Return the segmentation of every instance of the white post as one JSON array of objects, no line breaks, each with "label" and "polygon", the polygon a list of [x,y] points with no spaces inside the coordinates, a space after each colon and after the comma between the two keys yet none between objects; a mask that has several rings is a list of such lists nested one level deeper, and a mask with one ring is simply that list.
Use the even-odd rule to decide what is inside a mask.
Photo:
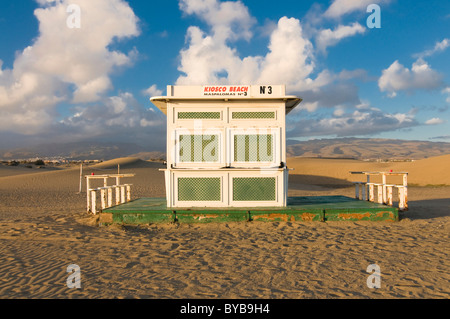
[{"label": "white post", "polygon": [[112,207],[112,187],[108,187],[107,191],[108,195],[107,197],[108,199],[108,207]]},{"label": "white post", "polygon": [[81,193],[82,189],[82,180],[83,164],[80,164],[80,179],[79,188],[79,192],[77,193]]},{"label": "white post", "polygon": [[405,188],[403,186],[399,186],[398,188],[399,198],[399,208],[400,210],[404,210],[405,208],[405,201],[404,192]]},{"label": "white post", "polygon": [[388,185],[386,186],[387,190],[387,204],[390,206],[394,205],[393,204],[393,185]]},{"label": "white post", "polygon": [[403,178],[404,194],[404,210],[408,210],[408,195],[407,178],[407,174],[403,174]]},{"label": "white post", "polygon": [[100,190],[101,196],[101,208],[102,210],[106,208],[106,190],[105,188],[101,188]]},{"label": "white post", "polygon": [[355,198],[358,199],[359,199],[359,184],[357,181],[355,184]]},{"label": "white post", "polygon": [[370,183],[369,186],[369,200],[370,202],[374,202],[375,201],[374,192],[374,187],[375,189],[374,185],[375,187],[374,183]]},{"label": "white post", "polygon": [[89,193],[90,185],[90,180],[88,176],[86,176],[86,180],[87,192],[86,190],[87,198],[87,212],[90,212],[91,211],[90,198],[90,191]]},{"label": "white post", "polygon": [[365,175],[367,176],[366,189],[366,195],[367,200],[370,200],[370,189],[369,184],[370,186],[369,182],[370,184],[370,174]]},{"label": "white post", "polygon": [[378,186],[378,203],[382,204],[383,202],[383,186],[384,188],[383,184],[377,184]]},{"label": "white post", "polygon": [[362,194],[362,200],[365,201],[366,199],[367,191],[366,187],[367,189],[367,187],[366,183],[361,183],[362,190],[361,194],[362,192],[361,196]]},{"label": "white post", "polygon": [[117,184],[115,187],[115,201],[116,205],[119,205],[120,203],[120,188]]},{"label": "white post", "polygon": [[95,190],[91,190],[91,210],[94,215],[97,213],[96,208],[96,192]]},{"label": "white post", "polygon": [[126,197],[125,190],[125,186],[121,186],[120,189],[121,187],[121,203],[125,203],[125,195]]},{"label": "white post", "polygon": [[387,196],[386,191],[386,174],[384,173],[382,173],[382,182],[383,186],[382,187],[383,193],[382,197],[383,195],[383,203],[385,204],[387,201],[386,194]]},{"label": "white post", "polygon": [[126,196],[127,202],[131,201],[131,185],[126,185]]}]

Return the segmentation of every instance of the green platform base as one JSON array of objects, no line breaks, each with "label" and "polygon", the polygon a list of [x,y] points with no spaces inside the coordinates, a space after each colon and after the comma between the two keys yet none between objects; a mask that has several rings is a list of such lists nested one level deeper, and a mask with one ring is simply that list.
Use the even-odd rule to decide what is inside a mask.
[{"label": "green platform base", "polygon": [[167,209],[165,198],[142,198],[103,210],[100,214],[100,223],[105,224],[117,223],[126,224],[169,223],[171,222],[192,223],[253,221],[255,222],[262,221],[268,222],[279,221],[301,222],[308,221],[370,221],[398,221],[399,216],[397,208],[371,202],[358,200],[343,196],[309,196],[307,197],[289,197],[287,207],[242,208],[199,208]]}]

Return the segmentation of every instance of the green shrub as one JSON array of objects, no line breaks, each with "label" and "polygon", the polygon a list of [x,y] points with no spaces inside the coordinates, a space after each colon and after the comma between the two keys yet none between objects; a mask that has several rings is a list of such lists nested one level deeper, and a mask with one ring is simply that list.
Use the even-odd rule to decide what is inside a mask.
[{"label": "green shrub", "polygon": [[44,161],[40,159],[39,159],[37,160],[36,160],[34,164],[37,165],[45,165]]}]

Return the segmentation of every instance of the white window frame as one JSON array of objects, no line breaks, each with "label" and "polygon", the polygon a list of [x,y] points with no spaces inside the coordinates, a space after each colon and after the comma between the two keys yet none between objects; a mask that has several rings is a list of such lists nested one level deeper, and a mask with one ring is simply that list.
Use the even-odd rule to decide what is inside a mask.
[{"label": "white window frame", "polygon": [[[225,132],[224,134],[224,129],[217,129],[213,128],[209,129],[200,129],[202,130],[187,128],[176,128],[173,132],[174,136],[174,140],[170,140],[171,150],[168,151],[174,152],[173,157],[173,163],[174,167],[179,168],[200,168],[205,167],[212,168],[212,167],[216,168],[225,166],[225,162],[224,149],[225,145],[224,140]],[[181,135],[218,135],[218,162],[181,162],[180,157],[180,145],[179,140]]]},{"label": "white window frame", "polygon": [[[268,127],[264,128],[258,128],[251,127],[247,128],[229,128],[227,132],[227,163],[232,167],[243,167],[247,168],[256,167],[279,167],[281,162],[281,129]],[[259,162],[255,161],[251,162],[244,162],[234,161],[234,149],[235,151],[234,139],[235,135],[252,135],[254,134],[258,135],[267,134],[273,136],[272,145],[273,160],[269,162]]]}]

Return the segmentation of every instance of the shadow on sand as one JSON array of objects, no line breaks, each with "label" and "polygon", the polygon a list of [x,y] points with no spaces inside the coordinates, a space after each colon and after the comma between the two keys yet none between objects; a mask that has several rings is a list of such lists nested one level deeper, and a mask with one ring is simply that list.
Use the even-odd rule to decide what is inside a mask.
[{"label": "shadow on sand", "polygon": [[310,186],[317,186],[325,188],[331,188],[335,189],[352,187],[353,183],[346,180],[323,176],[309,175],[297,175],[291,174],[293,175],[289,175],[289,189],[296,190],[306,190],[310,189]]},{"label": "shadow on sand", "polygon": [[[418,220],[436,218],[442,217],[446,217],[450,216],[450,198],[445,198],[441,199],[421,200],[407,202],[410,210],[403,212],[399,213],[402,219],[407,218],[411,220]],[[394,205],[398,205],[395,202]]]}]

